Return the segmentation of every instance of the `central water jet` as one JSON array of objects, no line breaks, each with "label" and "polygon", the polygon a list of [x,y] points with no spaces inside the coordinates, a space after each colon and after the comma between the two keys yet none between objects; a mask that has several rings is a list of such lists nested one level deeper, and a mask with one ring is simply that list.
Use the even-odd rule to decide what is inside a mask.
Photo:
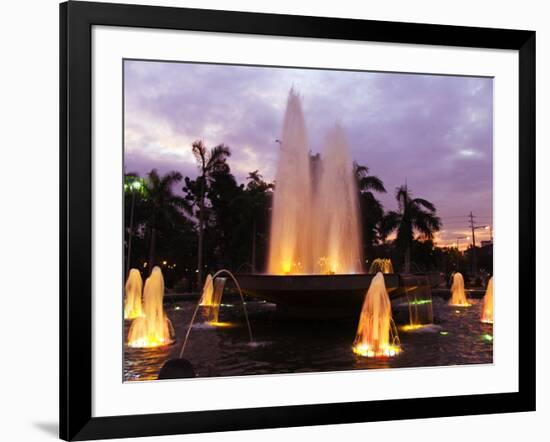
[{"label": "central water jet", "polygon": [[278,275],[299,274],[343,274],[358,273],[362,271],[360,229],[356,182],[349,148],[345,132],[340,125],[335,125],[326,137],[322,155],[311,157],[305,121],[299,96],[291,89],[288,99],[283,124],[272,211],[267,273]]}]

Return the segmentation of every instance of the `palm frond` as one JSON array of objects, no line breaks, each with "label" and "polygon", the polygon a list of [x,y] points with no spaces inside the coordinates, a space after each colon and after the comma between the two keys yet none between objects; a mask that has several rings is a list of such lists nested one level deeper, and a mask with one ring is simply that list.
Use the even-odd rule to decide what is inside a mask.
[{"label": "palm frond", "polygon": [[427,209],[432,212],[435,212],[436,209],[433,203],[431,203],[431,202],[421,198],[416,198],[412,200],[412,203],[418,205],[425,207]]},{"label": "palm frond", "polygon": [[207,150],[205,144],[201,140],[197,140],[192,143],[192,152],[197,162],[199,169],[202,173],[206,167],[207,161]]},{"label": "palm frond", "polygon": [[386,190],[382,181],[379,177],[371,175],[367,176],[360,177],[358,184],[359,184],[359,190],[363,192],[365,191],[372,190],[382,193],[386,193]]}]

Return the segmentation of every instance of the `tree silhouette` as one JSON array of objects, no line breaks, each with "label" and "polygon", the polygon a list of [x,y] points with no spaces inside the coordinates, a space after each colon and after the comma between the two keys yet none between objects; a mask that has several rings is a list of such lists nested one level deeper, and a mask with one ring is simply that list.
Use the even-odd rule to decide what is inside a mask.
[{"label": "tree silhouette", "polygon": [[229,167],[226,162],[227,159],[231,154],[229,147],[221,144],[209,150],[200,139],[192,143],[192,151],[195,157],[199,171],[199,175],[196,181],[198,185],[198,200],[195,202],[198,207],[198,258],[197,263],[198,267],[197,280],[199,287],[202,285],[203,277],[203,252],[204,232],[205,210],[205,198],[209,181],[214,173],[219,172],[228,171]]},{"label": "tree silhouette", "polygon": [[362,223],[363,252],[366,257],[373,258],[373,246],[378,243],[380,236],[380,228],[384,215],[384,210],[382,205],[379,200],[375,197],[374,192],[381,193],[387,192],[381,179],[376,176],[370,175],[368,167],[354,163],[354,167],[359,195],[359,201]]},{"label": "tree silhouette", "polygon": [[191,214],[188,202],[181,196],[174,194],[172,186],[182,180],[182,176],[179,172],[171,171],[161,177],[155,168],[149,172],[145,181],[145,192],[144,204],[148,213],[149,247],[148,269],[152,269],[156,262],[156,250],[157,232],[160,225],[164,224],[173,225],[178,222],[184,213]]},{"label": "tree silhouette", "polygon": [[396,189],[396,198],[399,207],[399,211],[391,211],[386,214],[382,223],[382,229],[384,238],[395,230],[397,232],[396,243],[397,247],[404,253],[404,272],[410,272],[411,250],[411,245],[414,238],[414,232],[417,231],[422,238],[432,240],[434,233],[440,230],[442,224],[440,219],[436,214],[436,207],[430,202],[421,198],[412,198],[406,184]]}]

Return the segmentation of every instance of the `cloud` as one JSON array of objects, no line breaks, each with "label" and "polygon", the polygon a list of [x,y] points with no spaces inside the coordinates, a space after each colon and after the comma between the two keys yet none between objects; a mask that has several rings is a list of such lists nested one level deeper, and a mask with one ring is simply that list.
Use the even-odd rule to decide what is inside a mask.
[{"label": "cloud", "polygon": [[[193,140],[202,139],[209,148],[224,142],[232,151],[230,166],[241,183],[251,171],[258,169],[266,179],[274,179],[278,150],[276,140],[279,136],[288,91],[292,86],[301,94],[312,152],[320,151],[326,131],[338,120],[347,130],[353,158],[383,180],[389,193],[380,197],[387,210],[395,208],[394,189],[406,181],[415,195],[431,200],[436,205],[445,225],[471,211],[489,219],[492,215],[492,153],[493,83],[489,78],[297,69],[182,63],[125,61],[125,158],[128,172],[132,168],[143,173],[156,166],[161,172],[174,169],[193,176],[197,173],[190,147]],[[446,230],[438,236],[449,241],[454,233]]]}]

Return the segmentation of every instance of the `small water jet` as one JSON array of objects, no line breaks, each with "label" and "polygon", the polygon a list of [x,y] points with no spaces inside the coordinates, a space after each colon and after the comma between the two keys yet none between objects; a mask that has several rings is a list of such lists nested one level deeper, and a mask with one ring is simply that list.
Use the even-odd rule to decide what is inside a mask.
[{"label": "small water jet", "polygon": [[212,306],[213,304],[213,295],[214,291],[213,284],[213,279],[211,274],[208,274],[206,278],[201,297],[200,301],[200,305],[203,306]]},{"label": "small water jet", "polygon": [[483,299],[482,313],[481,318],[481,322],[493,324],[493,280],[492,276],[489,280],[487,287],[486,292]]},{"label": "small water jet", "polygon": [[145,283],[143,299],[143,312],[144,316],[139,317],[133,320],[128,335],[128,346],[136,348],[145,348],[162,346],[174,343],[174,330],[170,321],[166,315],[163,308],[164,288],[164,281],[160,267],[154,267],[151,274],[147,279]]},{"label": "small water jet", "polygon": [[221,305],[221,300],[227,278],[223,277],[218,277],[215,279],[213,279],[213,283],[212,298],[210,306],[207,311],[207,319],[208,323],[214,326],[226,327],[232,325],[225,322],[219,322],[219,313]]},{"label": "small water jet", "polygon": [[369,269],[368,273],[371,274],[375,274],[379,272],[386,274],[390,274],[394,273],[393,267],[392,263],[390,259],[376,258],[372,263]]},{"label": "small water jet", "polygon": [[[228,275],[234,283],[240,295],[241,301],[251,343],[253,341],[253,337],[243,294],[240,286],[234,275],[229,270],[223,269],[217,272],[211,277],[214,282],[213,287],[212,306],[208,307],[211,311],[208,312],[208,317],[216,320],[214,321],[209,321],[208,324],[215,326],[226,326],[229,324],[218,322],[220,305],[226,278],[218,278],[219,275],[224,274]],[[193,313],[179,356],[181,359],[187,344],[192,327],[201,304],[200,299]],[[217,279],[221,279],[221,281],[216,285]]]},{"label": "small water jet", "polygon": [[139,270],[132,268],[129,273],[125,286],[124,319],[134,319],[143,316],[142,307],[142,294],[143,282]]},{"label": "small water jet", "polygon": [[358,355],[368,357],[393,356],[400,352],[400,344],[398,334],[394,323],[392,319],[391,304],[385,285],[383,273],[379,272],[373,279],[365,297],[360,316],[359,323],[353,347],[353,352]]},{"label": "small water jet", "polygon": [[456,271],[453,276],[453,280],[451,288],[451,298],[449,302],[449,306],[462,307],[467,307],[472,305],[468,301],[465,290],[464,285],[464,280],[462,274]]}]

